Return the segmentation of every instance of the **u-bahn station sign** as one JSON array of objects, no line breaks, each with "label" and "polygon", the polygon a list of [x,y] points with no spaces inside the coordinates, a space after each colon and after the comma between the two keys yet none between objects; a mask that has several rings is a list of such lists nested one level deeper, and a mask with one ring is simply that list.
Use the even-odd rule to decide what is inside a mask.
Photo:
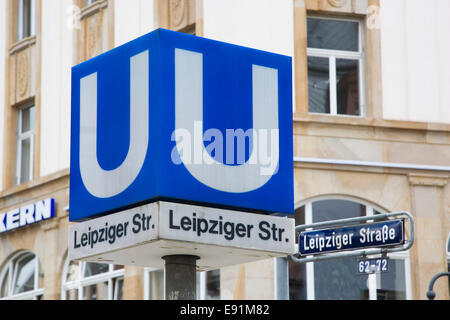
[{"label": "u-bahn station sign", "polygon": [[158,267],[163,265],[162,256],[172,254],[190,254],[199,256],[198,267],[205,269],[295,253],[294,219],[283,218],[293,213],[292,61],[289,57],[170,31],[159,29],[72,68],[70,203],[69,220],[74,223],[70,229],[70,258]]}]

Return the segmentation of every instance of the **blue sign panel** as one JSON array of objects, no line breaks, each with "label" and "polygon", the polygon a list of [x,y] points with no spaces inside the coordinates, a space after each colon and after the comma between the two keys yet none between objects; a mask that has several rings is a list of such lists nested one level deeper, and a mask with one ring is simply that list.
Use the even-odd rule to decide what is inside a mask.
[{"label": "blue sign panel", "polygon": [[70,189],[70,221],[76,221],[114,212],[157,200],[169,200],[270,213],[275,212],[293,214],[293,147],[292,124],[292,65],[289,57],[170,31],[159,29],[78,65],[72,68],[71,170]]},{"label": "blue sign panel", "polygon": [[376,223],[359,225],[334,229],[327,229],[301,232],[299,236],[299,252],[301,256],[320,254],[339,251],[360,249],[364,248],[390,246],[395,245],[400,245],[404,243],[404,224],[403,220],[394,220]]},{"label": "blue sign panel", "polygon": [[6,232],[10,231],[30,225],[41,221],[50,219],[54,218],[55,214],[54,205],[54,199],[52,198],[41,200],[35,203],[22,206],[22,207],[13,209],[6,212],[0,212],[0,234]]}]

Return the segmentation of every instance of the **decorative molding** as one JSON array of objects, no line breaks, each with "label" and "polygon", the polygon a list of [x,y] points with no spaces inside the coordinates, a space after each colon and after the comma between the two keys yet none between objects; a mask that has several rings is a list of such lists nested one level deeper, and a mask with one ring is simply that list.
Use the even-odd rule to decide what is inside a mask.
[{"label": "decorative molding", "polygon": [[8,51],[10,56],[29,47],[35,44],[36,42],[36,35],[34,35],[29,37],[28,37],[11,45]]},{"label": "decorative molding", "polygon": [[29,80],[29,52],[27,51],[22,51],[18,53],[17,58],[17,74],[16,72],[17,78],[17,87],[18,93],[20,98],[24,97],[27,92]]},{"label": "decorative molding", "polygon": [[97,13],[108,6],[108,0],[99,0],[97,1],[92,3],[92,4],[81,9],[80,14],[80,20],[82,20],[88,17]]},{"label": "decorative molding", "polygon": [[[395,169],[416,170],[433,171],[450,172],[450,166],[439,166],[416,164],[396,163],[363,161],[359,160],[347,160],[341,159],[323,158],[301,157],[294,157],[294,163],[309,163],[318,164],[335,165],[356,166],[367,167],[384,168]],[[435,177],[448,179],[450,177],[446,176],[423,175],[417,174],[412,174],[408,176],[421,177]]]},{"label": "decorative molding", "polygon": [[412,186],[420,186],[437,187],[442,188],[446,186],[450,177],[448,176],[432,175],[410,174],[408,176],[409,184]]},{"label": "decorative molding", "polygon": [[185,20],[187,4],[186,5],[186,0],[170,0],[169,5],[169,10],[170,24],[171,28],[176,29],[182,26],[183,21]]},{"label": "decorative molding", "polygon": [[327,0],[330,5],[336,8],[341,8],[347,4],[348,0]]},{"label": "decorative molding", "polygon": [[86,58],[88,59],[96,55],[96,49],[98,42],[101,38],[101,33],[99,29],[99,23],[97,22],[95,18],[93,18],[86,21]]},{"label": "decorative molding", "polygon": [[305,0],[306,7],[309,11],[332,12],[345,13],[350,14],[367,15],[368,0]]},{"label": "decorative molding", "polygon": [[[23,197],[27,192],[31,192],[38,197],[47,195],[46,191],[40,194],[39,190],[42,190],[46,188],[53,188],[52,191],[69,188],[70,169],[63,169],[47,176],[41,177],[32,181],[30,181],[20,185],[16,185],[1,191],[0,192],[0,208],[6,207],[3,203],[4,201],[8,201],[12,198],[16,197],[18,198]],[[58,184],[61,183],[61,186],[58,188],[51,187],[52,184]]]}]

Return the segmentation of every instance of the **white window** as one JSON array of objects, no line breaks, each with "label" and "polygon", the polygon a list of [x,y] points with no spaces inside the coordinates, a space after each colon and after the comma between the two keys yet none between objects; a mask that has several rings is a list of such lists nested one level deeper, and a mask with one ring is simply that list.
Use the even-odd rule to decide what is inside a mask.
[{"label": "white window", "polygon": [[164,269],[144,268],[144,300],[165,300],[164,274]]},{"label": "white window", "polygon": [[121,300],[122,298],[124,279],[124,270],[123,266],[110,264],[99,263],[67,261],[63,273],[61,300]]},{"label": "white window", "polygon": [[[357,258],[343,258],[300,264],[289,261],[289,294],[291,300],[401,300],[412,299],[409,251],[389,254],[388,272],[360,276],[357,272]],[[296,225],[316,223],[318,222],[363,216],[370,216],[386,212],[368,203],[361,203],[350,198],[336,197],[328,197],[320,198],[300,204],[295,211]]]},{"label": "white window", "polygon": [[15,183],[20,184],[32,180],[33,174],[34,145],[35,116],[35,106],[30,106],[22,108],[18,110],[17,133],[17,151],[16,160]]},{"label": "white window", "polygon": [[[197,284],[197,300],[220,300],[220,269],[203,272],[197,272],[196,280]],[[164,270],[162,269],[145,268],[144,275],[144,300],[164,300],[165,296],[164,277],[165,277]]]},{"label": "white window", "polygon": [[43,274],[37,257],[32,252],[20,252],[11,258],[0,273],[0,299],[23,300],[39,300],[43,298],[44,289],[42,288],[43,282]]},{"label": "white window", "polygon": [[17,41],[21,40],[34,35],[35,33],[35,12],[36,4],[35,0],[18,0],[18,4],[17,29]]},{"label": "white window", "polygon": [[197,273],[197,288],[199,288],[197,291],[197,300],[220,300],[220,269],[203,272]]},{"label": "white window", "polygon": [[336,115],[344,115],[361,116],[365,114],[364,77],[362,23],[358,20],[343,19],[308,16],[307,21],[307,45],[309,112]]}]

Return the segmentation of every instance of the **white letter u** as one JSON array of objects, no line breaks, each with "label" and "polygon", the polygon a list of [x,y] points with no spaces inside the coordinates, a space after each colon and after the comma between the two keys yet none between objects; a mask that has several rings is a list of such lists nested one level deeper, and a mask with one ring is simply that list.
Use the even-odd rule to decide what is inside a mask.
[{"label": "white letter u", "polygon": [[[267,170],[256,160],[257,154],[254,142],[250,158],[246,163],[235,166],[224,165],[211,157],[206,164],[199,164],[183,162],[188,171],[200,182],[214,189],[232,193],[242,193],[255,190],[266,184],[278,169],[279,153],[278,118],[278,70],[258,65],[252,65],[253,91],[253,136],[260,130],[272,131],[277,133],[273,143],[272,158],[273,166]],[[203,155],[210,156],[204,149],[203,136],[195,135],[195,123],[203,122],[203,57],[201,53],[175,48],[175,133],[180,129],[188,130],[195,141],[191,144],[201,146]],[[181,153],[182,146],[178,143],[181,139],[177,139],[177,149]]]},{"label": "white letter u", "polygon": [[142,167],[147,153],[149,128],[149,54],[148,49],[130,58],[130,140],[127,156],[120,166],[112,170],[105,170],[100,167],[97,157],[97,73],[93,73],[80,80],[80,148],[79,157],[81,177],[86,188],[92,195],[98,198],[110,198],[120,193],[130,186],[138,175]]}]

